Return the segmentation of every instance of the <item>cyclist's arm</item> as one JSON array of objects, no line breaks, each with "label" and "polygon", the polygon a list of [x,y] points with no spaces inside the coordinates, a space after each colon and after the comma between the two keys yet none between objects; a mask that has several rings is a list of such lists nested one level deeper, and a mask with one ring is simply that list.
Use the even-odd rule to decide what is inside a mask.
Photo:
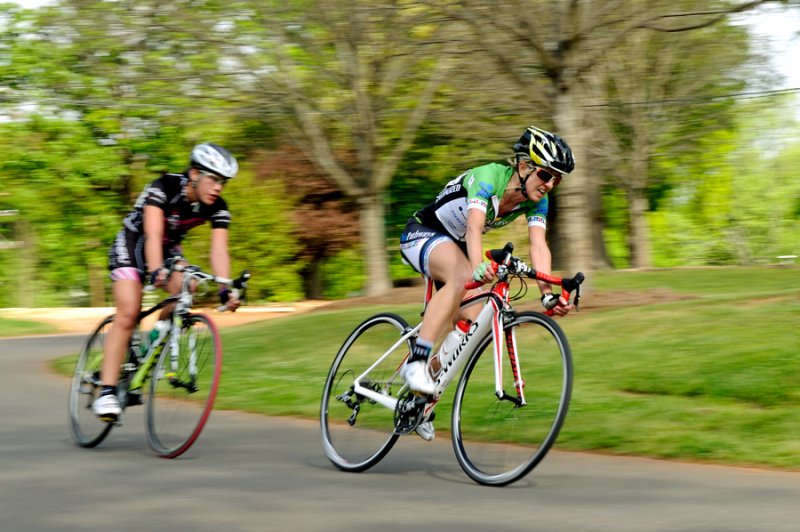
[{"label": "cyclist's arm", "polygon": [[470,208],[467,212],[467,226],[465,238],[467,247],[468,257],[471,266],[473,270],[484,261],[482,249],[482,236],[486,218],[486,213],[478,208]]},{"label": "cyclist's arm", "polygon": [[213,228],[211,234],[210,265],[213,273],[218,277],[230,278],[230,260],[228,252],[228,229],[224,228]]},{"label": "cyclist's arm", "polygon": [[143,209],[143,228],[145,236],[145,258],[148,270],[154,272],[161,268],[164,260],[163,253],[164,225],[164,212],[160,207],[152,205],[145,205]]},{"label": "cyclist's arm", "polygon": [[[551,253],[545,237],[546,231],[543,227],[530,225],[528,228],[530,247],[530,254],[531,264],[536,271],[551,275],[552,261]],[[548,283],[541,281],[537,281],[540,291],[543,295],[548,293],[552,293],[552,286]]]},{"label": "cyclist's arm", "polygon": [[[552,264],[552,259],[550,250],[546,238],[547,219],[549,208],[549,198],[546,194],[540,201],[530,206],[526,214],[529,236],[531,265],[537,271],[549,275],[551,274]],[[552,286],[548,283],[541,281],[537,281],[540,291],[542,295],[552,293]]]},{"label": "cyclist's arm", "polygon": [[[228,229],[218,227],[211,230],[211,247],[209,259],[212,271],[215,276],[230,279],[230,259],[228,251]],[[220,295],[222,304],[226,306],[228,311],[234,311],[239,307],[240,303],[234,291],[232,293],[229,286],[220,285]]]},{"label": "cyclist's arm", "polygon": [[466,192],[466,206],[467,212],[465,240],[467,247],[468,259],[473,270],[479,266],[484,260],[482,245],[482,236],[484,232],[487,218],[487,213],[493,196],[497,193],[500,177],[497,172],[496,165],[484,165],[471,170],[466,173],[462,181]]},{"label": "cyclist's arm", "polygon": [[[532,266],[536,271],[550,275],[552,266],[551,261],[551,253],[545,237],[546,229],[538,225],[529,225],[530,253]],[[560,303],[552,309],[556,316],[565,316],[575,306],[571,303],[567,302],[566,304]],[[552,284],[537,280],[540,290],[543,295],[552,293]]]}]

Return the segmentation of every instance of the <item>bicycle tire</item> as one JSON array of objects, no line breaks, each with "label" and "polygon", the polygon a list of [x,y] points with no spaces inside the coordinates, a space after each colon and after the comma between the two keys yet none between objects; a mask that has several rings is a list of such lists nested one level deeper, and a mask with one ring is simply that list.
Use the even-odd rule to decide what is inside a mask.
[{"label": "bicycle tire", "polygon": [[[165,339],[165,345],[150,379],[146,412],[146,435],[148,443],[159,456],[166,458],[175,458],[187,451],[198,438],[212,411],[221,376],[222,350],[218,329],[208,317],[202,314],[190,314],[183,319],[180,330],[171,332]],[[177,353],[173,348],[170,334],[177,334]]]},{"label": "bicycle tire", "polygon": [[86,342],[77,360],[72,379],[68,403],[70,433],[76,444],[82,447],[89,448],[95,447],[103,441],[115,425],[99,419],[94,412],[92,406],[101,391],[100,372],[102,365],[104,340],[114,318],[113,314],[105,318],[98,326]]},{"label": "bicycle tire", "polygon": [[[527,404],[519,407],[513,401],[498,399],[495,392],[493,339],[491,333],[483,339],[468,361],[459,381],[454,398],[452,417],[452,442],[458,462],[468,476],[482,485],[504,486],[521,479],[540,463],[555,442],[567,415],[572,388],[573,370],[571,352],[566,336],[555,320],[536,312],[519,313],[503,327],[505,333],[513,332],[516,337],[522,376],[528,381],[524,391]],[[503,390],[516,397],[510,363],[503,362]]]},{"label": "bicycle tire", "polygon": [[[390,451],[399,437],[394,428],[394,411],[363,396],[353,393],[353,379],[368,368],[409,330],[408,323],[400,316],[390,313],[381,313],[368,318],[354,329],[338,351],[326,379],[320,408],[321,435],[325,455],[339,469],[350,472],[362,472],[374,466]],[[363,385],[394,398],[405,383],[398,373],[410,350],[412,339],[400,345],[380,364],[372,370]]]}]

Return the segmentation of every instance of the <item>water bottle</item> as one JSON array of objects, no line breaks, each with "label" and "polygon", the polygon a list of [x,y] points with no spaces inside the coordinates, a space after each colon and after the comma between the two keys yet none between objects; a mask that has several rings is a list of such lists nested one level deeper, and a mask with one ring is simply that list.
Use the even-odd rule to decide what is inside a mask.
[{"label": "water bottle", "polygon": [[431,362],[431,371],[435,379],[441,373],[442,369],[447,367],[452,361],[456,349],[461,343],[471,325],[471,320],[459,320],[453,330],[448,334],[438,352],[433,358]]},{"label": "water bottle", "polygon": [[158,339],[163,338],[164,331],[168,330],[170,326],[170,320],[159,320],[155,322],[153,329],[150,332],[149,337],[148,348],[154,344]]},{"label": "water bottle", "polygon": [[138,329],[133,331],[129,345],[128,363],[137,364],[142,360],[147,349],[147,345],[143,345],[141,341],[140,331]]}]

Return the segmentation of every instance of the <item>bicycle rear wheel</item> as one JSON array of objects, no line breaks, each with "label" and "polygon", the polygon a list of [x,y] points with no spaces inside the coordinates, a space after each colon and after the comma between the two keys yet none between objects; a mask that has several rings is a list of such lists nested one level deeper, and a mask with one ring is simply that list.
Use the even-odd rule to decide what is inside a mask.
[{"label": "bicycle rear wheel", "polygon": [[[509,399],[498,399],[495,394],[494,363],[492,335],[487,335],[467,363],[455,393],[452,420],[452,441],[459,464],[472,479],[481,484],[502,486],[518,480],[530,472],[544,457],[555,441],[567,414],[572,385],[572,364],[570,348],[563,332],[554,320],[542,314],[529,312],[519,314],[504,327],[505,336],[515,335],[522,376],[527,384],[524,389],[527,404],[520,405]],[[503,391],[517,399],[510,363],[505,356],[503,363]]]},{"label": "bicycle rear wheel", "polygon": [[103,350],[105,338],[112,325],[114,317],[113,315],[104,319],[87,341],[79,356],[73,375],[70,391],[69,402],[70,430],[73,440],[80,446],[89,448],[94,447],[101,443],[112,429],[115,424],[102,421],[95,414],[92,407],[102,388],[100,374],[103,358]]},{"label": "bicycle rear wheel", "polygon": [[[329,460],[341,470],[353,472],[363,471],[375,465],[388,453],[399,437],[394,428],[394,410],[356,393],[354,389],[354,380],[362,374],[396,343],[409,328],[406,320],[394,314],[384,313],[370,317],[358,326],[347,338],[337,354],[326,379],[321,404],[321,432],[324,451]],[[411,339],[401,343],[367,374],[360,381],[361,385],[394,400],[405,382],[399,375],[399,370],[408,354],[411,346]]]},{"label": "bicycle rear wheel", "polygon": [[184,319],[180,329],[171,331],[170,335],[177,335],[175,343],[169,334],[152,376],[149,389],[149,396],[146,412],[146,433],[148,442],[155,452],[166,458],[175,458],[189,449],[199,436],[212,410],[221,377],[222,351],[218,330],[211,320],[202,314],[190,314]]}]

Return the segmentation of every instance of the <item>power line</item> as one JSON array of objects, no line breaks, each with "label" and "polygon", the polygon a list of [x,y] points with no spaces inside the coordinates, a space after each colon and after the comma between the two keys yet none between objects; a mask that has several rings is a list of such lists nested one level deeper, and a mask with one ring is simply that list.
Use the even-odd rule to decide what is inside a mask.
[{"label": "power line", "polygon": [[769,97],[777,96],[790,93],[800,92],[800,87],[794,87],[790,88],[737,93],[733,93],[722,95],[688,98],[627,102],[609,102],[597,104],[583,105],[582,108],[589,109],[594,109],[618,107],[627,107],[678,104],[688,104],[693,105],[702,104],[710,101],[725,100],[742,100]]},{"label": "power line", "polygon": [[[683,98],[626,102],[609,102],[583,105],[579,107],[586,109],[593,109],[680,104],[693,105],[700,105],[711,101],[732,100],[744,100],[771,97],[800,92],[800,87],[793,87],[789,88],[724,94],[723,95],[703,96]],[[142,109],[146,108],[166,110],[186,110],[186,104],[173,104],[162,102],[155,103],[107,101],[78,100],[60,97],[47,96],[39,98],[34,97],[30,98],[15,95],[16,97],[0,99],[0,104],[58,104],[79,107],[92,107],[100,105],[115,106],[124,109]],[[258,106],[246,106],[238,110],[246,112],[263,109]],[[227,102],[236,101],[228,98]],[[194,98],[205,98],[201,95]],[[246,103],[243,99],[238,103]],[[212,100],[213,96],[206,98]],[[226,108],[226,113],[231,110]]]}]

